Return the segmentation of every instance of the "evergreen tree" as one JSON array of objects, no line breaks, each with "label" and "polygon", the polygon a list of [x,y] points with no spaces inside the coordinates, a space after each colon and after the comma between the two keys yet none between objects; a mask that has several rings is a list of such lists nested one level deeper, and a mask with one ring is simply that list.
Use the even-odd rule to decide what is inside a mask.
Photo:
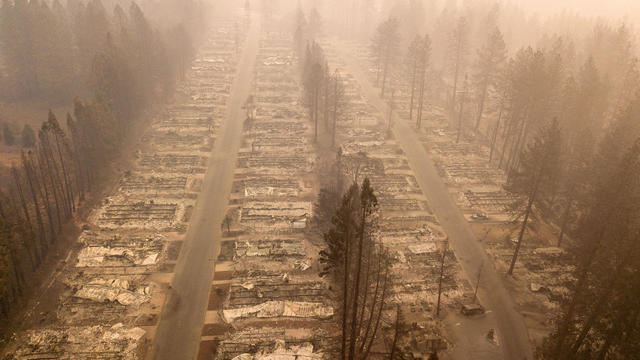
[{"label": "evergreen tree", "polygon": [[497,84],[499,75],[506,59],[506,46],[499,28],[495,27],[488,35],[487,39],[483,47],[478,50],[477,58],[475,66],[474,82],[476,95],[478,100],[478,107],[474,129],[477,132],[479,128],[485,108],[487,97],[490,92]]},{"label": "evergreen tree", "polygon": [[450,107],[453,109],[456,103],[457,92],[458,90],[458,85],[460,74],[464,72],[466,65],[466,60],[467,52],[469,29],[467,21],[465,17],[460,17],[451,35],[449,46],[449,60],[451,65],[453,85]]},{"label": "evergreen tree", "polygon": [[423,112],[425,100],[425,96],[427,92],[426,85],[431,57],[431,41],[428,35],[426,35],[421,40],[419,45],[418,62],[419,66],[417,71],[419,88],[418,97],[418,103],[416,123],[416,128],[420,129],[422,122]]},{"label": "evergreen tree", "polygon": [[83,78],[89,79],[92,72],[94,57],[105,48],[107,38],[107,34],[112,33],[111,24],[105,8],[100,0],[91,0],[85,3],[79,1],[76,6],[76,10],[73,16],[73,31],[76,41],[76,45],[78,49],[78,56],[80,72]]},{"label": "evergreen tree", "polygon": [[378,75],[381,70],[382,72],[381,97],[384,97],[385,89],[388,75],[398,56],[398,46],[400,41],[399,26],[399,21],[395,18],[390,17],[377,27],[372,42],[372,52],[375,56],[378,69]]},{"label": "evergreen tree", "polygon": [[22,131],[21,138],[21,142],[23,147],[25,147],[29,148],[34,147],[35,143],[35,134],[32,128],[27,124],[25,124]]},{"label": "evergreen tree", "polygon": [[416,35],[410,44],[408,49],[406,58],[407,62],[406,65],[410,96],[409,111],[409,119],[410,123],[413,119],[414,104],[418,74],[419,66],[421,42],[420,36]]},{"label": "evergreen tree", "polygon": [[558,122],[554,120],[548,125],[543,127],[521,155],[520,167],[510,174],[508,184],[504,187],[517,198],[514,208],[523,218],[516,246],[508,272],[511,276],[513,272],[529,219],[536,204],[541,201],[556,188],[561,172],[561,164],[560,160],[562,145],[562,139]]},{"label": "evergreen tree", "polygon": [[377,200],[370,185],[369,180],[365,179],[361,187],[354,183],[346,193],[332,220],[333,225],[325,235],[326,248],[321,252],[321,263],[325,265],[322,275],[330,275],[332,279],[341,290],[341,311],[342,319],[341,358],[351,360],[368,358],[376,338],[390,282],[389,278],[390,258],[386,250],[376,242],[378,211]]},{"label": "evergreen tree", "polygon": [[300,3],[298,3],[298,7],[296,13],[296,19],[294,31],[294,39],[293,37],[294,45],[294,50],[301,56],[305,49],[305,45],[309,41],[308,34],[308,26],[306,18],[300,6]]},{"label": "evergreen tree", "polygon": [[13,132],[8,123],[4,122],[2,128],[2,134],[4,142],[7,146],[12,146],[14,143],[14,137]]},{"label": "evergreen tree", "polygon": [[637,274],[640,269],[640,251],[637,245],[640,240],[640,209],[637,205],[640,200],[640,140],[636,142],[614,166],[614,170],[606,173],[602,182],[595,186],[577,230],[575,244],[570,250],[575,260],[574,281],[571,285],[569,295],[562,304],[561,313],[556,322],[556,327],[538,350],[540,359],[620,359],[635,358],[638,353],[637,341],[640,306],[637,299],[640,282]]},{"label": "evergreen tree", "polygon": [[[566,119],[568,129],[572,134],[582,129],[587,129],[594,134],[600,133],[604,126],[603,117],[606,110],[607,102],[606,85],[601,81],[599,72],[592,57],[589,57],[580,70],[575,80],[575,84],[570,84],[575,87],[564,91],[574,91],[573,97],[566,100],[571,101],[567,106]],[[570,136],[572,141],[574,136]],[[566,94],[571,96],[572,94]]]},{"label": "evergreen tree", "polygon": [[589,173],[593,162],[593,156],[595,140],[589,129],[585,128],[578,135],[572,146],[567,146],[566,149],[567,154],[563,160],[565,170],[562,174],[561,182],[559,190],[559,204],[563,209],[558,219],[560,228],[558,239],[558,247],[561,243],[565,234],[578,219],[578,214],[582,212],[580,205],[584,203],[585,197],[588,192],[592,179]]}]

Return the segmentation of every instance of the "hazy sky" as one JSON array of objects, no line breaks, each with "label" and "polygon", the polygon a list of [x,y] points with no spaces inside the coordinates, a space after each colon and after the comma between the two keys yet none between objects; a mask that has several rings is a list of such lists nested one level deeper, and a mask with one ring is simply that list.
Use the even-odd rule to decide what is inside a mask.
[{"label": "hazy sky", "polygon": [[520,3],[533,9],[538,9],[542,13],[556,12],[568,9],[590,16],[598,16],[618,18],[627,17],[630,19],[638,19],[640,16],[640,0],[510,0],[516,3]]}]

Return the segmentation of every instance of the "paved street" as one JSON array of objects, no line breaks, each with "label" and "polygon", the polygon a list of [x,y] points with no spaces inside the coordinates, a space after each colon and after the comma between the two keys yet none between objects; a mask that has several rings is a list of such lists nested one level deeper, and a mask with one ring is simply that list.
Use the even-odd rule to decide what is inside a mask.
[{"label": "paved street", "polygon": [[178,261],[170,295],[167,300],[159,323],[152,350],[151,359],[160,360],[190,360],[195,358],[200,340],[200,334],[206,310],[210,286],[213,277],[214,257],[218,250],[221,234],[221,226],[232,185],[238,150],[241,142],[244,114],[242,106],[250,92],[253,70],[257,52],[260,27],[258,18],[254,18],[248,36],[244,51],[237,66],[239,70],[234,81],[221,134],[216,141],[203,184],[203,189],[194,210],[182,252]]},{"label": "paved street", "polygon": [[[479,292],[481,303],[488,309],[488,314],[478,319],[457,318],[450,326],[458,346],[453,355],[453,359],[500,359],[513,360],[532,359],[533,355],[526,327],[522,316],[516,311],[514,302],[503,283],[504,274],[497,273],[492,266],[486,266],[492,263],[481,243],[477,240],[465,218],[451,197],[432,160],[413,130],[394,115],[393,131],[397,141],[406,153],[411,167],[421,188],[427,197],[431,207],[449,237],[450,244],[459,260],[468,279],[474,284],[479,269],[484,260],[484,265]],[[350,71],[358,81],[366,98],[383,114],[389,114],[388,106],[379,96],[379,89],[374,88],[352,58],[345,54],[344,58]],[[502,355],[499,349],[484,339],[489,328],[497,328]]]}]

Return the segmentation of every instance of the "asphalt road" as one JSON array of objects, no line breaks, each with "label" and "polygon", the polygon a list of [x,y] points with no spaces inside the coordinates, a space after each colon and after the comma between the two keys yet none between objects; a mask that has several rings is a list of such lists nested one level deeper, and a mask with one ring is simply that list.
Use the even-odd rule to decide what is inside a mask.
[{"label": "asphalt road", "polygon": [[[514,302],[504,285],[503,278],[507,275],[496,272],[482,245],[473,233],[467,221],[451,197],[432,160],[413,129],[409,128],[405,121],[399,119],[393,114],[393,132],[397,141],[405,152],[411,167],[422,190],[425,194],[433,211],[449,237],[449,242],[461,264],[468,280],[474,284],[480,266],[484,263],[478,295],[481,302],[488,311],[487,315],[478,319],[456,319],[458,323],[452,328],[458,344],[467,348],[468,354],[464,354],[459,350],[455,358],[464,359],[499,359],[514,360],[533,359],[532,349],[525,323]],[[364,97],[386,117],[389,113],[388,105],[379,96],[379,90],[373,87],[352,57],[347,55],[343,57],[349,70],[361,86]],[[500,346],[490,345],[485,337],[492,323],[497,329]]]},{"label": "asphalt road", "polygon": [[211,285],[213,279],[214,257],[218,250],[221,237],[221,225],[227,206],[233,180],[237,156],[241,141],[244,116],[245,112],[241,108],[250,92],[254,66],[258,49],[259,29],[259,18],[253,17],[245,48],[238,64],[238,69],[227,105],[227,110],[225,119],[211,155],[203,183],[203,188],[195,206],[171,286],[155,336],[150,358],[156,360],[190,360],[196,358]]}]

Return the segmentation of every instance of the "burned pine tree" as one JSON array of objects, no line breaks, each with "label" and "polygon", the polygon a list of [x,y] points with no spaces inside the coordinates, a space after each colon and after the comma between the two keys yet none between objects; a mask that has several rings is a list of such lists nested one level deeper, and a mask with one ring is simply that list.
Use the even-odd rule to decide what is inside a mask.
[{"label": "burned pine tree", "polygon": [[413,115],[414,103],[416,88],[416,80],[418,77],[419,64],[420,56],[421,40],[420,36],[416,36],[412,41],[409,46],[407,53],[406,62],[407,60],[406,69],[410,92],[409,115],[409,121],[413,121]]},{"label": "burned pine tree", "polygon": [[346,112],[347,106],[347,101],[345,97],[345,91],[339,71],[335,69],[332,81],[333,85],[333,89],[330,93],[330,102],[333,104],[329,104],[332,108],[332,117],[331,146],[334,147],[336,146],[336,136],[337,124],[340,117]]},{"label": "burned pine tree", "polygon": [[[594,153],[594,137],[588,129],[584,129],[578,132],[579,135],[571,147],[566,147],[567,153],[563,160],[565,170],[562,174],[555,201],[562,209],[557,216],[558,225],[560,229],[557,242],[559,247],[562,243],[563,239],[568,232],[573,230],[573,226],[579,218],[589,189],[592,184],[589,174],[593,163]],[[548,205],[552,207],[557,204],[552,203]]]},{"label": "burned pine tree", "polygon": [[301,54],[305,51],[305,44],[307,44],[308,38],[308,24],[306,18],[302,10],[299,5],[296,11],[296,19],[294,27],[293,36],[293,46],[296,53]]},{"label": "burned pine tree", "polygon": [[14,210],[9,208],[9,201],[0,191],[0,319],[6,319],[11,312],[13,303],[22,295],[25,280],[20,257],[21,249],[20,242],[25,239],[20,239],[21,235],[17,227],[18,225],[7,211]]},{"label": "burned pine tree", "polygon": [[506,59],[506,47],[500,28],[496,27],[488,34],[485,44],[478,50],[473,81],[478,104],[476,119],[473,131],[478,132],[485,109],[487,98],[496,86],[503,66]]},{"label": "burned pine tree", "polygon": [[512,172],[505,187],[517,199],[513,207],[518,217],[522,217],[522,224],[519,231],[517,242],[508,272],[512,275],[528,222],[536,204],[544,199],[556,186],[559,180],[561,169],[560,157],[562,145],[562,140],[558,122],[555,120],[543,127],[521,155],[520,167]]},{"label": "burned pine tree", "polygon": [[399,21],[395,18],[389,18],[379,25],[376,29],[371,45],[371,49],[376,59],[377,73],[377,77],[376,84],[379,80],[380,70],[382,73],[381,97],[384,97],[386,82],[392,67],[394,65],[398,55],[398,46],[400,41],[399,26]]},{"label": "burned pine tree", "polygon": [[302,80],[304,88],[304,100],[309,110],[309,114],[314,126],[314,142],[318,141],[318,119],[320,108],[320,103],[322,99],[321,94],[324,87],[324,83],[329,80],[325,75],[327,67],[323,49],[314,41],[306,46],[307,47],[303,62],[302,73]]},{"label": "burned pine tree", "polygon": [[532,133],[536,131],[546,119],[550,118],[552,108],[551,103],[556,83],[547,80],[552,77],[548,60],[544,52],[528,47],[518,51],[508,64],[504,82],[504,105],[502,117],[504,118],[502,134],[500,135],[502,142],[498,167],[505,169],[508,173],[517,167],[523,150],[529,142]]},{"label": "burned pine tree", "polygon": [[460,17],[458,20],[456,25],[450,36],[449,51],[449,59],[451,66],[453,84],[452,85],[452,94],[450,104],[450,108],[453,109],[456,103],[457,92],[460,75],[463,72],[466,65],[468,48],[468,37],[469,27],[465,17]]},{"label": "burned pine tree", "polygon": [[336,210],[340,205],[342,200],[344,183],[342,163],[342,151],[340,147],[336,154],[336,159],[329,165],[324,168],[323,172],[327,175],[319,191],[317,200],[314,204],[313,219],[315,224],[320,232],[324,234],[332,227],[332,220],[335,214]]},{"label": "burned pine tree", "polygon": [[416,36],[409,46],[407,59],[409,63],[408,70],[409,87],[410,91],[409,116],[409,121],[413,121],[413,114],[416,102],[417,103],[416,116],[416,129],[421,127],[423,107],[425,98],[425,89],[428,71],[430,65],[431,49],[431,41],[428,35],[423,36],[425,37]]},{"label": "burned pine tree", "polygon": [[32,148],[35,144],[36,139],[35,138],[35,134],[32,128],[27,124],[25,124],[21,133],[21,145],[26,148]]},{"label": "burned pine tree", "polygon": [[385,305],[387,293],[390,287],[390,255],[376,239],[377,235],[378,208],[377,200],[367,178],[360,188],[354,183],[344,196],[332,220],[333,227],[325,234],[326,249],[321,252],[321,262],[324,266],[322,275],[329,276],[339,289],[342,334],[340,347],[342,359],[367,359],[377,338],[383,309]]},{"label": "burned pine tree", "polygon": [[640,253],[637,245],[640,238],[640,211],[637,205],[640,200],[640,140],[636,142],[617,163],[615,170],[603,172],[604,179],[593,189],[588,206],[576,229],[574,245],[570,249],[575,259],[574,281],[567,297],[563,303],[553,331],[538,350],[541,359],[612,358],[618,359],[633,358],[638,354],[638,323],[640,319],[640,306],[637,300],[637,295],[640,284],[637,274],[640,269]]},{"label": "burned pine tree", "polygon": [[8,123],[4,122],[2,125],[2,140],[4,141],[5,145],[10,146],[14,145],[15,140],[13,132],[11,128]]}]

